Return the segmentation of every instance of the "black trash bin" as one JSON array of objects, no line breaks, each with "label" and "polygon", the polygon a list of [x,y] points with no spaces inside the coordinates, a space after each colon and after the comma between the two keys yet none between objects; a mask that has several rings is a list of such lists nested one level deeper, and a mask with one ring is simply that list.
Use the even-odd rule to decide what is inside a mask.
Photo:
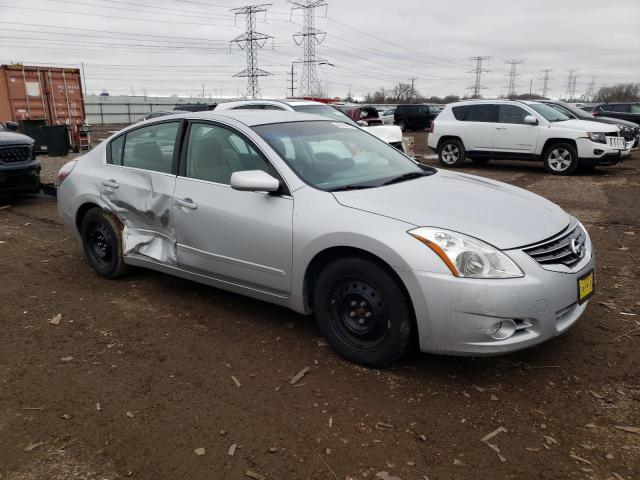
[{"label": "black trash bin", "polygon": [[46,140],[45,142],[43,127],[47,125],[45,120],[19,120],[19,131],[24,134],[34,139],[34,152],[38,153],[42,153],[46,152]]},{"label": "black trash bin", "polygon": [[51,126],[46,126],[42,127],[44,133],[44,137],[47,147],[49,156],[66,156],[70,150],[71,144],[69,127],[66,125],[55,125]]}]

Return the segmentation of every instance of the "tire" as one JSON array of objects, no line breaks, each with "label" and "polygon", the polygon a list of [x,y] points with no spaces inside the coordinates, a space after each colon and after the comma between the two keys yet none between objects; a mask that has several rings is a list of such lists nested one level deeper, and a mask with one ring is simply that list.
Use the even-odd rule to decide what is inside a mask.
[{"label": "tire", "polygon": [[455,168],[462,166],[465,161],[466,155],[464,145],[458,139],[448,139],[443,141],[438,151],[439,160],[442,165],[446,167]]},{"label": "tire", "polygon": [[122,230],[112,215],[99,208],[93,208],[86,213],[83,219],[81,229],[81,236],[84,252],[88,262],[98,275],[111,279],[119,277],[127,273],[129,269],[124,262]]},{"label": "tire", "polygon": [[470,159],[473,163],[478,165],[482,165],[486,164],[492,160],[490,158],[482,157],[472,157],[474,158],[470,158]]},{"label": "tire", "polygon": [[573,145],[566,143],[556,143],[549,146],[545,151],[543,155],[543,159],[546,170],[550,173],[556,175],[569,175],[575,172],[579,164],[577,152]]},{"label": "tire", "polygon": [[411,304],[398,280],[385,269],[375,262],[361,257],[354,256],[337,259],[325,267],[318,276],[313,293],[315,315],[320,329],[329,342],[339,354],[350,361],[369,367],[386,367],[401,357],[410,345],[414,320]]}]

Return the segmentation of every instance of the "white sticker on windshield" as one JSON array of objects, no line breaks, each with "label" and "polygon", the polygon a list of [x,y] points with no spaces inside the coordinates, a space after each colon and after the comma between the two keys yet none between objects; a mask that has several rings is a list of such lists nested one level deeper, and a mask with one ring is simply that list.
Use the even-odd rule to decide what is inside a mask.
[{"label": "white sticker on windshield", "polygon": [[333,125],[339,128],[342,128],[355,129],[355,127],[351,125],[341,122],[332,122]]}]

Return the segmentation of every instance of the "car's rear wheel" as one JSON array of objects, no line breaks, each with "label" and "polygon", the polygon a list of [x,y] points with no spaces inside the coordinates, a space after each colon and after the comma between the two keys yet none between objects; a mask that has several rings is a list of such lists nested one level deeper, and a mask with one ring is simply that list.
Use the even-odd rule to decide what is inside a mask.
[{"label": "car's rear wheel", "polygon": [[570,175],[578,168],[578,157],[576,149],[573,145],[566,143],[557,143],[548,147],[543,155],[544,165],[548,172],[557,175]]},{"label": "car's rear wheel", "polygon": [[81,227],[81,235],[84,252],[89,263],[98,275],[108,278],[115,278],[124,275],[129,270],[124,261],[122,232],[120,227],[112,215],[99,208],[93,208],[84,215]]},{"label": "car's rear wheel", "polygon": [[440,145],[439,154],[439,160],[442,165],[448,167],[460,167],[464,163],[466,156],[464,145],[458,139],[447,139]]},{"label": "car's rear wheel", "polygon": [[317,321],[322,332],[339,354],[351,361],[371,367],[385,367],[400,358],[410,344],[413,321],[413,313],[410,302],[398,281],[391,273],[375,262],[365,258],[355,256],[340,258],[327,265],[319,274],[314,289],[314,308]]}]

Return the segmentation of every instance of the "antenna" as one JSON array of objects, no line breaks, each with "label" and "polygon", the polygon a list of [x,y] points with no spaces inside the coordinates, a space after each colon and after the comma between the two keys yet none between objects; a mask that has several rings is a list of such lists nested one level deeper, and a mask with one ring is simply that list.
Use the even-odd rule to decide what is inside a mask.
[{"label": "antenna", "polygon": [[317,65],[327,63],[326,60],[316,58],[316,46],[321,44],[324,40],[326,36],[326,32],[315,28],[315,9],[321,7],[325,7],[325,16],[326,14],[327,3],[323,0],[288,0],[293,5],[291,11],[298,9],[302,9],[304,14],[304,24],[303,29],[293,35],[296,45],[303,47],[303,57],[295,62],[302,64],[302,71],[299,90],[302,95],[312,96],[321,92],[322,88],[318,78]]},{"label": "antenna", "polygon": [[255,14],[261,12],[265,12],[272,4],[261,4],[257,5],[251,5],[244,7],[229,10],[237,15],[245,15],[246,21],[246,32],[232,40],[231,43],[236,43],[241,50],[246,50],[247,54],[247,68],[234,75],[234,77],[248,77],[246,97],[251,98],[255,98],[260,97],[260,91],[258,81],[258,77],[272,75],[268,72],[257,67],[258,65],[257,53],[259,49],[263,48],[267,41],[273,38],[272,36],[260,33],[255,30],[256,23]]},{"label": "antenna", "polygon": [[467,88],[473,90],[473,98],[480,98],[480,91],[487,88],[481,84],[482,73],[488,73],[490,70],[483,69],[482,65],[484,61],[488,61],[491,57],[487,56],[477,56],[475,57],[469,57],[468,60],[476,62],[476,67],[468,72],[466,73],[471,73],[475,74],[475,82],[473,86]]}]

